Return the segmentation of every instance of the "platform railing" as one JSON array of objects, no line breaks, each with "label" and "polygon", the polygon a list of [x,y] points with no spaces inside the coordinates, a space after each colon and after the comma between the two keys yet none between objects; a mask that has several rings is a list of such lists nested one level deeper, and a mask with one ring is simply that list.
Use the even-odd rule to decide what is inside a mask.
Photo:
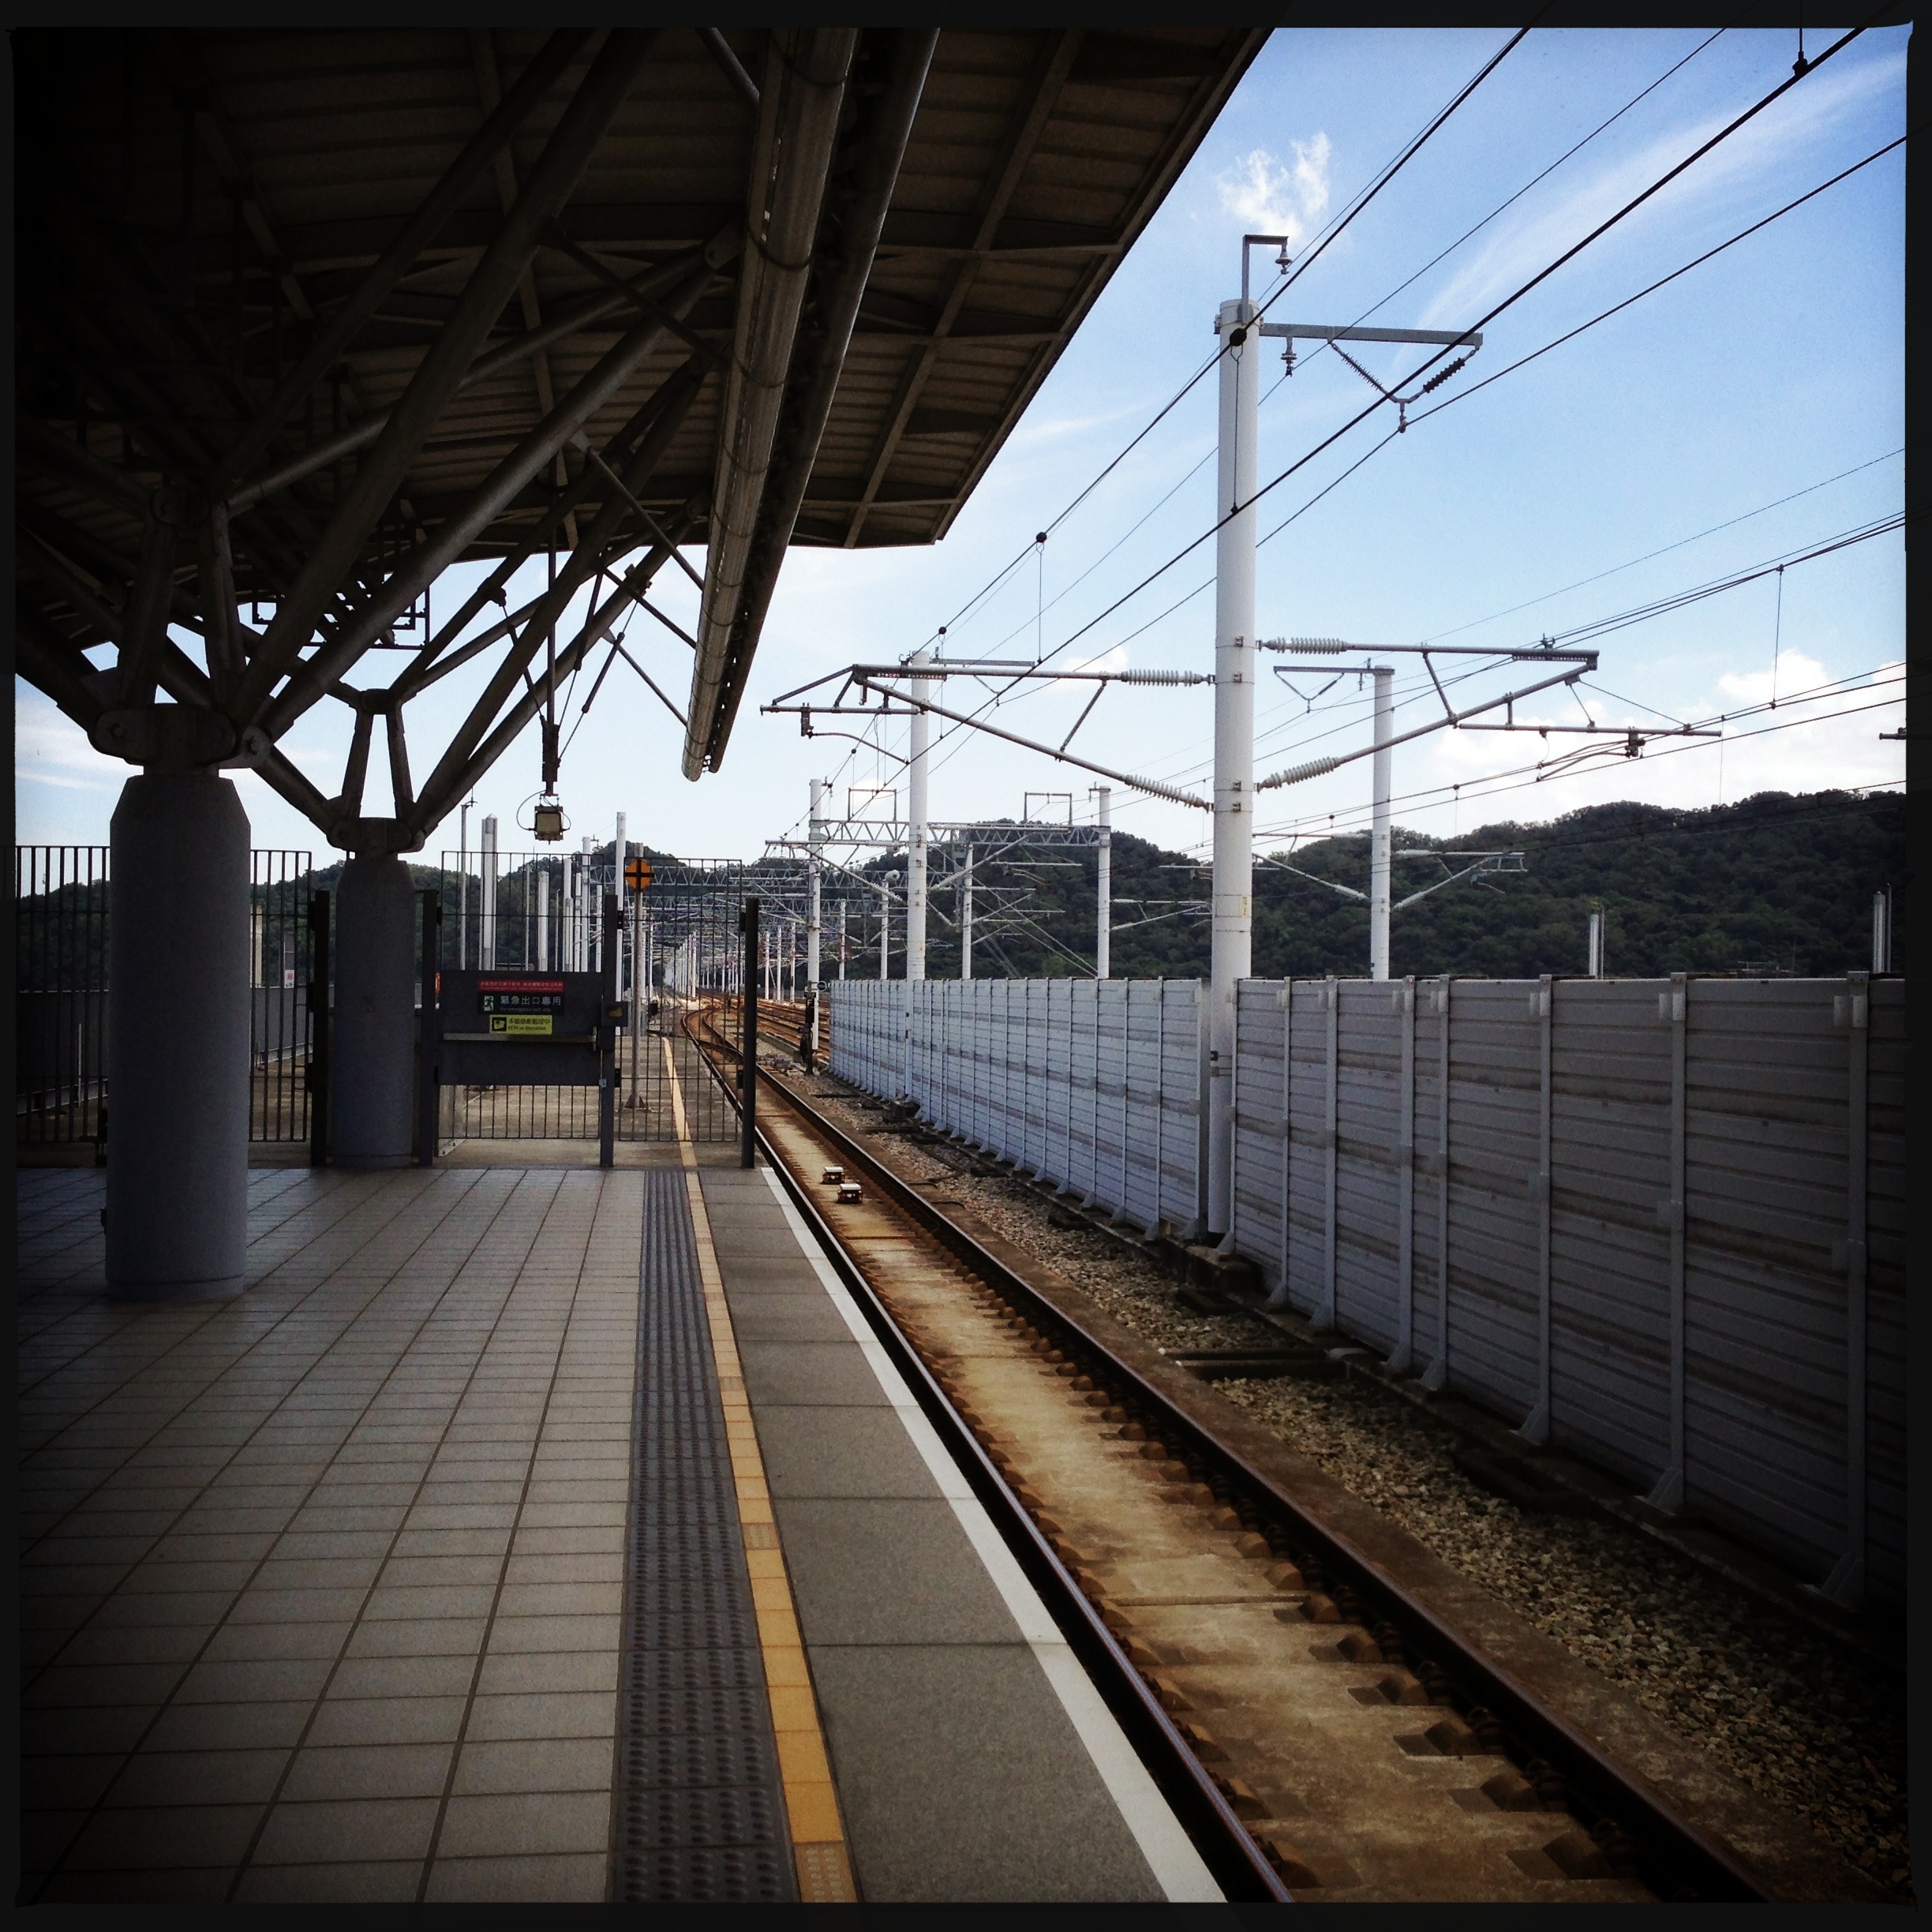
[{"label": "platform railing", "polygon": [[[17,1144],[25,1148],[105,1142],[112,1114],[107,1073],[110,853],[107,845],[17,845],[15,848]],[[256,848],[250,855],[251,1140],[259,1142],[301,1141],[309,1135],[309,897],[315,885],[309,852]]]}]

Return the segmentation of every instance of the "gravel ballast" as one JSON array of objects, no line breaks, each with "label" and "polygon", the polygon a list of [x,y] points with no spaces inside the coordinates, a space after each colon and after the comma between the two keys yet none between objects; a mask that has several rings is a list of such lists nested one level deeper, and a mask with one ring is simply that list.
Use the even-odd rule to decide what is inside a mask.
[{"label": "gravel ballast", "polygon": [[[1785,1807],[1902,1902],[1909,1899],[1903,1665],[1860,1656],[1623,1522],[1528,1514],[1473,1484],[1450,1460],[1458,1436],[1425,1411],[1366,1376],[1332,1380],[1227,1380],[1218,1390],[1346,1487],[1603,1674],[1760,1795]],[[891,1138],[895,1166],[913,1179],[945,1178],[945,1190],[1017,1247],[1061,1272],[1138,1335],[1170,1352],[1253,1346],[1279,1337],[1252,1317],[1200,1314],[1176,1299],[1173,1277],[1151,1256],[1094,1226],[1056,1226],[1050,1199],[1022,1181],[960,1171],[964,1154]],[[856,1134],[875,1133],[880,1113],[851,1104],[829,1081],[807,1084],[829,1116]]]}]

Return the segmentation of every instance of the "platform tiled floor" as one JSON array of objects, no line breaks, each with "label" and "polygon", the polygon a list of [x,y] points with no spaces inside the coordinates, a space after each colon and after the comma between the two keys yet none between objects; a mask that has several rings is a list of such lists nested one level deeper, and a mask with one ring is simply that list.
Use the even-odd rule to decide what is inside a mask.
[{"label": "platform tiled floor", "polygon": [[118,1308],[100,1298],[102,1173],[51,1169],[20,1177],[24,1900],[600,1899],[606,1868],[639,1257],[641,1175],[555,1169],[252,1174],[251,1293],[226,1306]]}]

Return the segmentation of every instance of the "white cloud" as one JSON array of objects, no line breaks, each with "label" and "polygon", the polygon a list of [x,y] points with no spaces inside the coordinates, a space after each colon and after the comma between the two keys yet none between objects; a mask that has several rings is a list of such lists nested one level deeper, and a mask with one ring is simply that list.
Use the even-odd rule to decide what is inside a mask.
[{"label": "white cloud", "polygon": [[1330,168],[1332,146],[1326,133],[1318,132],[1310,141],[1293,141],[1293,161],[1286,163],[1267,148],[1258,147],[1241,157],[1215,181],[1224,211],[1241,222],[1246,231],[1285,234],[1291,247],[1297,245],[1326,211],[1331,196]]},{"label": "white cloud", "polygon": [[95,751],[80,728],[39,694],[17,687],[16,739],[16,780],[85,790],[117,789],[129,772],[126,766]]}]

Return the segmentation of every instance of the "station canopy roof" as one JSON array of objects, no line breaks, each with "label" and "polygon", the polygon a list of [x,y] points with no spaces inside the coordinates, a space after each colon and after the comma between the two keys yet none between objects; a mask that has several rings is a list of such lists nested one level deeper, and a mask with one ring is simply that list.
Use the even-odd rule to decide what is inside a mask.
[{"label": "station canopy roof", "polygon": [[[153,769],[249,764],[347,849],[413,850],[542,708],[552,620],[587,582],[595,607],[582,632],[555,635],[559,671],[593,657],[685,545],[705,546],[702,598],[687,657],[686,775],[719,765],[785,549],[921,545],[942,536],[1265,38],[1264,30],[1205,27],[1118,33],[1084,30],[22,30],[16,33],[19,666],[109,751]],[[402,707],[451,668],[489,653],[487,688],[428,774],[411,772]],[[274,747],[295,717],[324,699],[351,705],[358,722],[341,792],[325,798]],[[555,555],[556,588],[519,611],[489,601],[517,563]],[[387,735],[395,817],[361,815],[375,726]],[[454,562],[497,567],[466,604],[428,588]]]}]

